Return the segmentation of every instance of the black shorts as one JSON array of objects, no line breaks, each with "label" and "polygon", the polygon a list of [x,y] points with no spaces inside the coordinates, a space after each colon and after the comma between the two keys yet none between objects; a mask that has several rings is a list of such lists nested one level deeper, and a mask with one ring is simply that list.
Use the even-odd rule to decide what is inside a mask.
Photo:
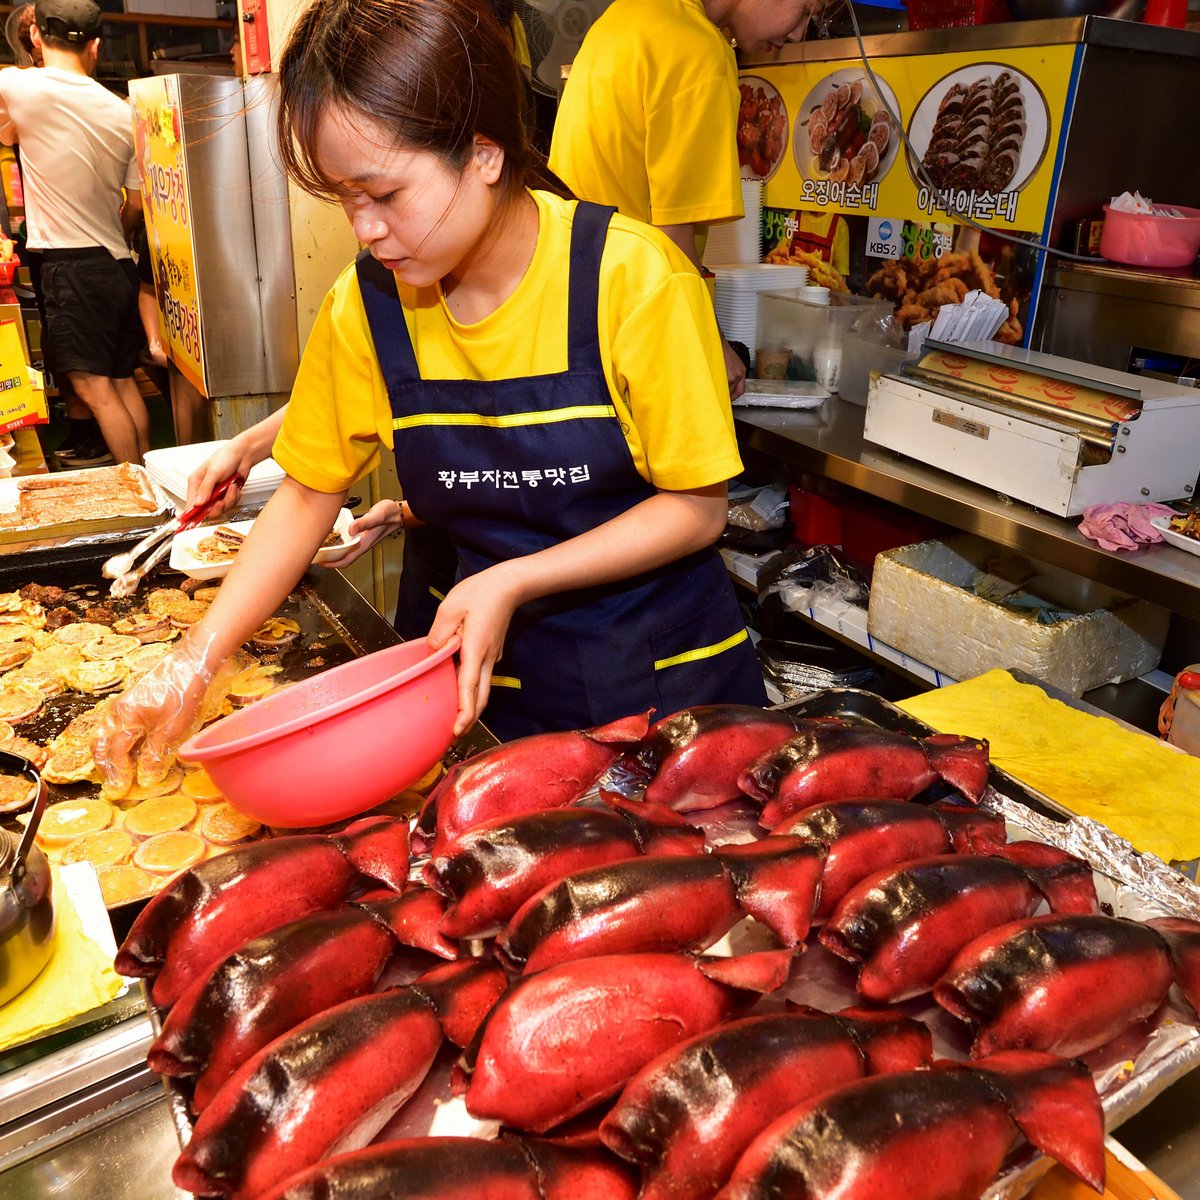
[{"label": "black shorts", "polygon": [[144,338],[138,311],[138,276],[131,259],[116,260],[104,247],[86,248],[42,251],[41,282],[46,314],[45,347],[53,369],[59,373],[76,371],[114,378],[132,377]]}]

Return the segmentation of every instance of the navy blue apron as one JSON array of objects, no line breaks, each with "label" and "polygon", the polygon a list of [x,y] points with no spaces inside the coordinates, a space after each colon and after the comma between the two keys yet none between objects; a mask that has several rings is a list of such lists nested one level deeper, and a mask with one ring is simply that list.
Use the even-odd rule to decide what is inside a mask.
[{"label": "navy blue apron", "polygon": [[[453,537],[462,578],[514,557],[530,554],[597,527],[656,493],[635,468],[604,374],[598,336],[599,269],[612,210],[580,202],[573,220],[567,312],[568,368],[559,374],[490,381],[421,378],[392,274],[365,253],[357,263],[360,290],[393,413],[397,475],[414,514]],[[553,729],[584,728],[652,707],[661,716],[704,702],[766,704],[762,677],[729,580],[717,552],[707,549],[630,579],[544,598],[521,607],[513,616],[483,721],[503,740]]]}]

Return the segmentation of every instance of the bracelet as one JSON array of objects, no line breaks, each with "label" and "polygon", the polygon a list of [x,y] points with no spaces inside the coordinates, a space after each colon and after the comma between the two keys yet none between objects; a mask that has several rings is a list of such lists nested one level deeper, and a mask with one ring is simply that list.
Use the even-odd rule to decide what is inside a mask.
[{"label": "bracelet", "polygon": [[398,501],[399,528],[388,536],[393,540],[400,537],[406,530],[406,526],[404,516],[404,501]]}]

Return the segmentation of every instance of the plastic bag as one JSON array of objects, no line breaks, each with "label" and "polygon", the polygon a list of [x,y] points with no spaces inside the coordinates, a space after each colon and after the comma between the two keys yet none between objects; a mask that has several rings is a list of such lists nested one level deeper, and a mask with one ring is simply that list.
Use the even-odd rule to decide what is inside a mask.
[{"label": "plastic bag", "polygon": [[755,489],[748,497],[730,501],[726,524],[756,532],[782,528],[788,521],[789,498],[786,489],[775,485]]},{"label": "plastic bag", "polygon": [[834,547],[824,544],[806,547],[792,544],[765,568],[760,578],[759,591],[760,603],[772,595],[778,595],[784,608],[793,612],[805,612],[821,603],[842,601],[865,608],[869,597],[869,587],[861,575]]}]

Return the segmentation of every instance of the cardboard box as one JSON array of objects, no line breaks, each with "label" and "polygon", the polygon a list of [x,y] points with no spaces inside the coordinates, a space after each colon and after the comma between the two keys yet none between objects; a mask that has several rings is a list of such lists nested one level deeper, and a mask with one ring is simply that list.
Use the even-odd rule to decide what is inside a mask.
[{"label": "cardboard box", "polygon": [[1018,668],[1074,696],[1104,683],[1125,681],[1153,669],[1160,660],[1170,614],[1165,609],[1130,597],[1049,564],[1030,559],[1023,560],[1035,571],[1025,590],[1080,614],[1054,624],[1039,623],[1036,614],[1016,611],[975,594],[973,583],[997,556],[1015,557],[972,535],[959,535],[889,550],[876,558],[868,612],[868,633],[945,675],[965,680],[993,668]]}]

